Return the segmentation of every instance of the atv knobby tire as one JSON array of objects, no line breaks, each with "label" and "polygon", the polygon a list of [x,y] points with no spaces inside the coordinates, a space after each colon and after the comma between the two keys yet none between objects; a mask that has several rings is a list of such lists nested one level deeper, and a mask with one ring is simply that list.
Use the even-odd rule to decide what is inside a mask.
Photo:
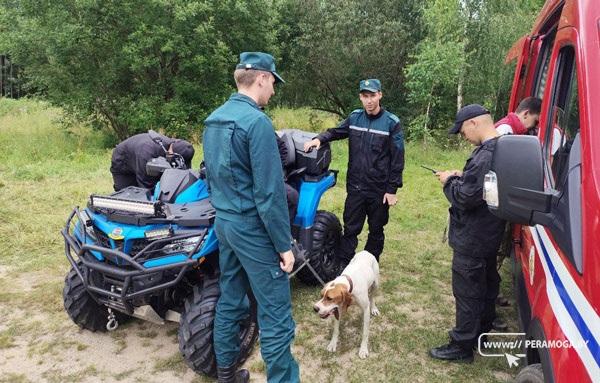
[{"label": "atv knobby tire", "polygon": [[[178,334],[180,352],[181,352],[187,365],[197,373],[217,377],[217,370],[213,340],[213,329],[217,302],[220,295],[218,275],[205,278],[200,286],[195,286],[192,293],[185,301],[184,310],[181,316]],[[257,311],[256,301],[251,297],[249,316],[240,325],[240,353],[238,359],[238,365],[243,364],[250,354],[258,336]]]},{"label": "atv knobby tire", "polygon": [[[335,256],[336,250],[339,245],[342,229],[338,218],[332,213],[325,211],[317,211],[313,227],[312,240],[312,249],[307,256],[310,260],[310,264],[318,274],[320,278],[326,282],[336,277],[337,271],[337,266]],[[305,283],[311,285],[316,285],[320,283],[308,267],[304,267],[297,274],[300,279]]]},{"label": "atv knobby tire", "polygon": [[[86,290],[82,280],[78,275],[74,268],[71,268],[65,279],[65,285],[63,291],[64,306],[70,318],[81,328],[89,330],[94,332],[99,331],[103,332],[107,330],[106,326],[108,321],[108,310],[106,306],[98,304]],[[116,318],[119,323],[127,317],[113,309]]]}]

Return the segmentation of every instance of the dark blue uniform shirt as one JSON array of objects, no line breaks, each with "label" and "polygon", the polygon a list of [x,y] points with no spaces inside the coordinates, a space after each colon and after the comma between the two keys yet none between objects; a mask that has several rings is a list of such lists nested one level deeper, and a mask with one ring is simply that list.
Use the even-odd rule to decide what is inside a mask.
[{"label": "dark blue uniform shirt", "polygon": [[498,139],[494,138],[486,141],[474,150],[464,166],[462,176],[451,176],[446,182],[443,188],[444,194],[451,204],[450,211],[449,243],[452,249],[463,254],[481,258],[495,256],[503,236],[505,223],[490,212],[483,197],[483,190],[485,174],[491,169],[493,152]]},{"label": "dark blue uniform shirt", "polygon": [[364,191],[379,194],[388,193],[395,194],[398,188],[402,187],[402,174],[404,166],[404,144],[403,133],[399,118],[393,114],[381,108],[380,112],[376,115],[369,115],[362,109],[358,109],[352,112],[349,117],[337,127],[328,130],[317,137],[322,143],[340,139],[349,138],[349,161],[347,175],[347,191]]}]

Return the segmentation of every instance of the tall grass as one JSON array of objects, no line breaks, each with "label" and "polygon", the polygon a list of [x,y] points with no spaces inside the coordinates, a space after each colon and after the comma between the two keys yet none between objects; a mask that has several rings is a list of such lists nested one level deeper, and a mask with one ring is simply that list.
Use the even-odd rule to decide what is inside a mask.
[{"label": "tall grass", "polygon": [[0,165],[4,176],[9,175],[15,179],[39,181],[48,177],[64,176],[70,173],[84,170],[90,162],[98,164],[98,156],[104,152],[102,148],[103,135],[82,124],[71,123],[67,129],[60,124],[64,117],[62,110],[50,106],[44,102],[33,100],[22,100],[0,99],[0,144],[3,149],[0,153]]},{"label": "tall grass", "polygon": [[267,112],[271,115],[275,129],[298,129],[306,131],[310,131],[319,132],[332,127],[336,126],[339,121],[339,117],[329,113],[306,108],[293,109],[285,108],[275,108]]},{"label": "tall grass", "polygon": [[41,101],[0,99],[0,197],[0,246],[3,250],[0,254],[0,262],[13,265],[20,269],[33,271],[48,267],[64,267],[64,256],[61,257],[61,240],[58,233],[71,206],[85,203],[85,198],[94,191],[108,191],[111,183],[108,171],[109,152],[102,148],[103,137],[86,125],[70,125],[67,129],[61,123],[63,112]]}]

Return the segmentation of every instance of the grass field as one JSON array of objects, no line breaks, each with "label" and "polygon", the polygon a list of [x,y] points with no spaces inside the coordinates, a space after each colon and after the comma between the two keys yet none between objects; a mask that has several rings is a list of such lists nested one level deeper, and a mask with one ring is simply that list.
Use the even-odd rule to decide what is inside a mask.
[{"label": "grass field", "polygon": [[[61,125],[61,111],[38,101],[0,99],[0,253],[0,382],[172,382],[203,382],[209,380],[192,374],[179,356],[176,337],[177,324],[161,326],[134,320],[108,335],[78,330],[64,312],[62,300],[63,279],[68,270],[60,231],[73,205],[84,206],[90,193],[107,193],[111,191],[110,150],[102,148],[102,137],[84,125],[72,125],[67,129]],[[427,355],[428,349],[447,342],[447,331],[454,324],[454,304],[450,284],[451,250],[440,241],[446,220],[447,203],[436,178],[418,166],[424,164],[440,169],[462,168],[468,149],[452,150],[410,142],[406,149],[405,186],[399,192],[399,204],[391,210],[390,222],[386,227],[386,245],[381,262],[382,288],[376,300],[383,315],[371,321],[370,357],[364,361],[357,357],[361,322],[358,308],[350,309],[350,318],[342,328],[337,354],[325,351],[331,328],[312,311],[312,305],[318,299],[319,288],[306,286],[296,280],[292,280],[294,315],[297,325],[294,353],[300,363],[302,380],[307,382],[490,382],[511,380],[517,369],[509,369],[505,359],[476,357],[474,364],[449,364],[430,360]],[[292,127],[319,130],[335,125],[335,117],[306,110],[275,109],[271,112],[276,128]],[[347,143],[337,141],[333,146],[334,159],[331,168],[340,170],[338,185],[324,196],[320,207],[341,217],[345,192]],[[264,381],[263,366],[257,347],[247,364],[255,381]],[[512,296],[508,268],[504,266],[502,291],[507,298]],[[514,306],[499,311],[515,331]],[[198,165],[202,154],[198,145],[194,166]],[[364,232],[359,247],[364,244]]]}]

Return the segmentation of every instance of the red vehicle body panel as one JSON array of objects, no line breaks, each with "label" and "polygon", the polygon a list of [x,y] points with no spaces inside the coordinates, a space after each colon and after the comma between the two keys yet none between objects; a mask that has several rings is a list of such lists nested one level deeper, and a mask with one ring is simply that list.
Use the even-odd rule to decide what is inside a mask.
[{"label": "red vehicle body panel", "polygon": [[[552,134],[553,116],[551,103],[554,77],[561,48],[571,45],[575,52],[579,101],[579,116],[581,147],[581,235],[583,259],[582,273],[578,272],[573,264],[561,250],[550,229],[540,226],[531,227],[516,225],[513,230],[514,249],[518,264],[521,268],[532,320],[540,323],[546,340],[576,340],[580,335],[592,345],[582,352],[572,348],[548,349],[554,382],[575,382],[600,381],[600,351],[594,346],[600,339],[600,246],[597,242],[600,238],[600,23],[600,0],[549,0],[542,9],[530,34],[518,41],[508,53],[507,60],[518,59],[509,108],[513,112],[521,99],[534,94],[534,85],[541,44],[550,24],[555,33],[543,100],[538,136],[543,145],[547,136]],[[571,298],[573,305],[567,304]]]}]

